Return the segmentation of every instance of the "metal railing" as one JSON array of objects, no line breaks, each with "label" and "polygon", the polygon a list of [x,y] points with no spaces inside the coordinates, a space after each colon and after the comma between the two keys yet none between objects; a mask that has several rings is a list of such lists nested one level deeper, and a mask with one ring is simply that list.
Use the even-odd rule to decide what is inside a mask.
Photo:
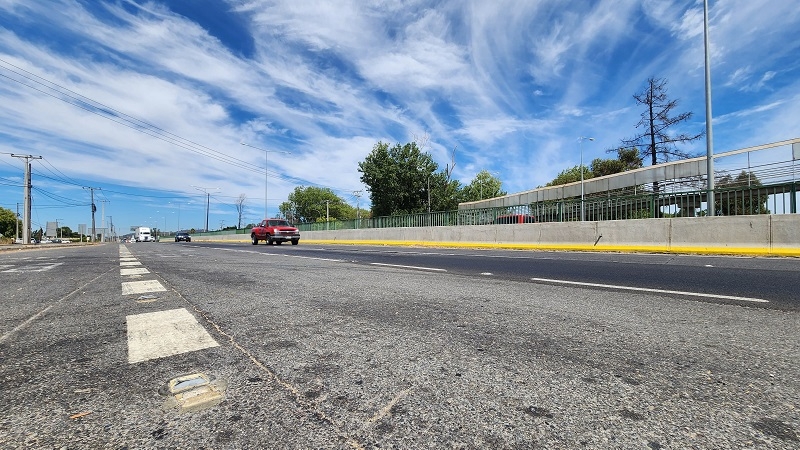
[{"label": "metal railing", "polygon": [[[537,222],[568,222],[581,220],[581,198],[572,198],[563,200],[538,202],[525,205],[413,214],[367,218],[357,220],[320,222],[296,225],[302,231],[315,231],[405,227],[419,227],[493,224],[499,216],[512,215],[534,216]],[[680,192],[649,192],[642,188],[637,195],[614,195],[610,192],[585,198],[584,203],[586,221],[599,221],[675,217],[701,217],[707,215],[708,203],[707,192],[703,190]],[[725,216],[767,214],[796,214],[798,201],[798,181],[761,186],[722,188],[714,191],[715,215]]]}]

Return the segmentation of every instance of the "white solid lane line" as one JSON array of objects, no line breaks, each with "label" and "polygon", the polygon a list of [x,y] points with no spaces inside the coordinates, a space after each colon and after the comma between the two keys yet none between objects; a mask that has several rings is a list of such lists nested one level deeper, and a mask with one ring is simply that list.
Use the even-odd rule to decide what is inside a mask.
[{"label": "white solid lane line", "polygon": [[752,302],[761,303],[769,303],[768,300],[754,298],[733,296],[682,291],[667,290],[626,286],[592,283],[550,279],[540,278],[532,278],[530,280],[550,283],[589,287],[595,287],[644,292],[667,294],[675,294],[679,295],[699,297],[720,299]]},{"label": "white solid lane line", "polygon": [[440,272],[447,272],[447,270],[438,268],[433,268],[416,266],[400,265],[391,264],[377,263],[370,263],[370,265],[382,266],[391,267],[411,269],[420,270]]}]

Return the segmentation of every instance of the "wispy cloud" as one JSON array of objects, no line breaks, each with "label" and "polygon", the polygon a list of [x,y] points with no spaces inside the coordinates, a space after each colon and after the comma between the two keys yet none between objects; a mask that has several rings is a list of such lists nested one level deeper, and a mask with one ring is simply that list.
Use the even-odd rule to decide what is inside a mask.
[{"label": "wispy cloud", "polygon": [[[59,100],[60,93],[37,86],[53,96],[19,84],[24,81],[0,63],[0,90],[1,150],[42,153],[66,174],[87,183],[103,183],[123,189],[149,189],[200,195],[191,185],[218,187],[216,213],[225,214],[224,199],[246,192],[255,205],[263,202],[264,152],[238,144],[243,140],[262,149],[290,151],[291,155],[270,155],[270,202],[276,206],[298,183],[331,186],[344,194],[361,188],[357,166],[377,141],[408,142],[415,133],[430,133],[430,152],[442,166],[450,164],[451,150],[457,147],[455,175],[465,184],[482,168],[499,173],[506,190],[526,190],[548,181],[562,170],[578,162],[577,136],[593,136],[597,140],[583,148],[586,161],[601,156],[631,134],[640,112],[631,99],[650,75],[669,79],[670,95],[680,100],[680,110],[703,112],[702,4],[694,0],[604,0],[586,3],[509,0],[496,1],[416,0],[403,2],[231,0],[212,15],[239,27],[233,34],[190,10],[174,11],[168,1],[38,2],[7,0],[0,3],[0,58],[42,78],[197,144],[182,146],[137,131]],[[798,9],[789,2],[770,3],[770,8],[744,0],[711,3],[712,73],[714,80],[715,137],[723,142],[751,141],[772,141],[800,135],[800,126],[784,119],[797,111],[790,100],[797,96],[800,44],[794,37],[800,20]],[[19,176],[7,165],[0,165],[0,177]],[[228,164],[208,156],[208,151],[220,158],[235,158],[245,163]],[[147,213],[130,205],[130,222]]]}]

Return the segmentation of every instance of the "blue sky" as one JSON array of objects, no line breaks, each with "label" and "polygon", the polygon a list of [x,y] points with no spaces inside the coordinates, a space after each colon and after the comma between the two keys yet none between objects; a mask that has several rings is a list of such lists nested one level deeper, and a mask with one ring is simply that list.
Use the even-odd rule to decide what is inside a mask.
[{"label": "blue sky", "polygon": [[[359,179],[357,167],[378,140],[400,144],[428,135],[426,150],[443,169],[455,148],[455,177],[466,184],[483,168],[498,176],[507,192],[525,191],[547,182],[580,160],[579,135],[596,138],[582,143],[586,163],[635,134],[640,112],[632,98],[650,76],[668,79],[669,96],[679,99],[677,112],[692,111],[695,117],[679,131],[700,132],[705,128],[702,1],[661,0],[533,1],[376,1],[156,0],[152,1],[0,0],[0,206],[13,210],[22,199],[23,162],[8,153],[43,156],[33,162],[33,227],[55,220],[76,230],[79,223],[91,223],[88,187],[96,187],[97,227],[102,224],[101,211],[122,231],[139,224],[177,229],[205,226],[205,189],[210,193],[209,227],[236,224],[235,198],[246,194],[245,224],[264,217],[265,149],[269,149],[268,196],[270,216],[297,185],[330,187],[351,204],[367,205],[369,196]],[[800,137],[800,11],[794,1],[711,0],[710,7],[715,152]],[[704,140],[681,148],[690,153],[705,154]]]}]

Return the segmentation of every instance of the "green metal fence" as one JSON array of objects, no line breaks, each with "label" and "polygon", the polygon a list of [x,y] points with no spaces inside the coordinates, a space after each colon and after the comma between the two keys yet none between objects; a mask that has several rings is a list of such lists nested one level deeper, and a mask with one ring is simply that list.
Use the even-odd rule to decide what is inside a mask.
[{"label": "green metal fence", "polygon": [[[484,208],[369,218],[357,220],[324,222],[298,225],[301,231],[314,231],[401,227],[416,227],[493,224],[502,215],[525,215],[534,216],[537,222],[560,222],[581,221],[581,198],[571,198],[561,200],[495,208]],[[698,217],[707,215],[708,205],[707,191],[702,190],[679,192],[646,192],[636,195],[615,195],[610,192],[585,198],[582,202],[586,221],[599,221],[673,217]],[[796,182],[765,186],[737,187],[717,189],[714,194],[715,215],[797,214],[798,192]]]},{"label": "green metal fence", "polygon": [[[296,224],[301,231],[316,231],[408,227],[422,227],[493,224],[509,222],[498,220],[501,216],[516,215],[533,216],[537,222],[562,222],[581,221],[581,198],[570,198],[561,200],[540,202],[496,208],[483,208],[367,218],[352,220]],[[585,197],[583,204],[584,213],[586,221],[599,221],[675,217],[699,217],[707,215],[708,203],[707,192],[702,190],[679,192],[645,192],[635,195],[616,195],[611,192]],[[769,214],[796,214],[799,197],[798,181],[760,186],[746,186],[715,189],[713,202],[717,216]],[[238,234],[249,235],[250,229],[203,232],[195,234],[206,236]]]}]

